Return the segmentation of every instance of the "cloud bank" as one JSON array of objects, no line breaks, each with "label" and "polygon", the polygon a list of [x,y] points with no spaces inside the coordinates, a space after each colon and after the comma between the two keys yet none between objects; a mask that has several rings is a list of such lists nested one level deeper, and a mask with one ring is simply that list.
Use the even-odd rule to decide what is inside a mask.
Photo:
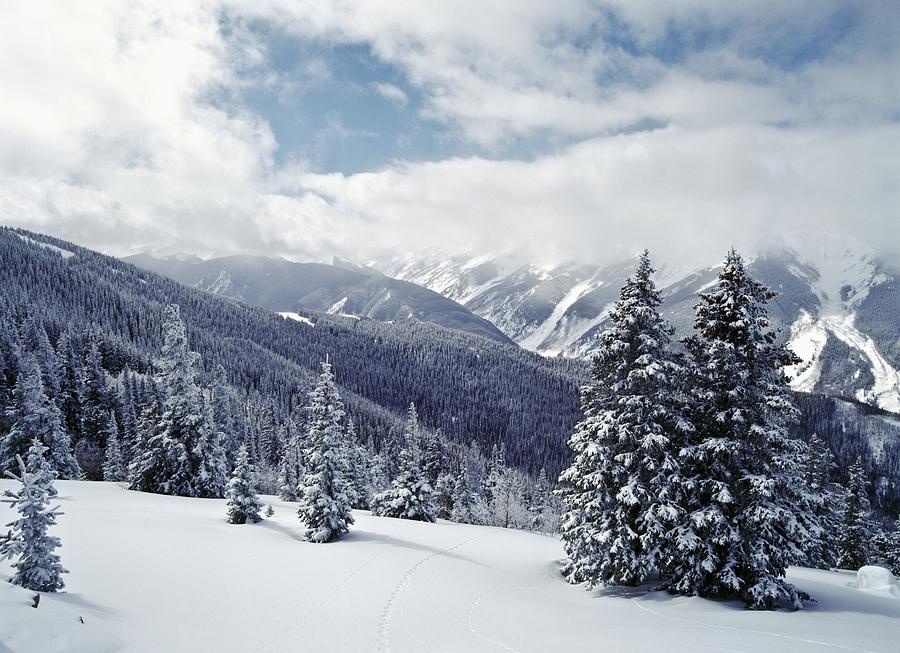
[{"label": "cloud bank", "polygon": [[[520,250],[543,262],[575,258],[596,263],[647,246],[669,257],[704,259],[732,244],[745,247],[782,231],[812,229],[851,233],[895,255],[900,249],[900,8],[895,2],[747,2],[581,2],[296,2],[97,2],[88,3],[9,3],[0,12],[0,222],[53,233],[118,255],[146,249],[219,254],[247,251],[305,258],[339,255],[362,260],[423,248],[482,251]],[[398,109],[415,106],[421,124],[467,145],[471,155],[433,160],[390,160],[371,170],[354,173],[320,170],[283,151],[263,112],[243,100],[248,89],[289,84],[273,61],[272,35],[314,48],[361,47],[405,81],[371,78],[370,87]],[[521,141],[541,144],[528,156],[509,155]],[[320,70],[315,58],[297,65]]]}]

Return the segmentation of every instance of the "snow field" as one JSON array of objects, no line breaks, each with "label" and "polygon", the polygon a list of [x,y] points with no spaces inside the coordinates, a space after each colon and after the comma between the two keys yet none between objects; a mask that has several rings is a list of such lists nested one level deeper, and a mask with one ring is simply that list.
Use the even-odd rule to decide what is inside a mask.
[{"label": "snow field", "polygon": [[[690,651],[895,651],[900,633],[900,599],[856,589],[856,573],[792,569],[791,580],[820,600],[802,612],[750,612],[736,604],[681,597],[641,589],[585,591],[564,582],[558,572],[562,548],[555,538],[511,530],[445,523],[429,524],[376,517],[357,511],[352,532],[334,544],[303,543],[295,506],[265,495],[262,502],[273,505],[276,515],[256,525],[227,525],[224,500],[180,498],[131,492],[111,483],[58,481],[63,516],[54,532],[62,538],[61,560],[70,571],[64,593],[43,596],[39,609],[30,608],[33,593],[0,582],[0,653],[140,651],[293,652],[318,650],[391,653],[686,650]],[[11,520],[11,510],[0,506],[0,523]],[[0,563],[0,577],[10,575],[9,561]],[[13,488],[12,481],[1,481],[0,490]]]}]

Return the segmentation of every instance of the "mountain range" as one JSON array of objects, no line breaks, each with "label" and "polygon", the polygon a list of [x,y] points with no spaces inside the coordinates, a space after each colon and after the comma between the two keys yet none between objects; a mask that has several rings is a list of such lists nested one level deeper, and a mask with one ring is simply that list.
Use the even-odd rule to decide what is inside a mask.
[{"label": "mountain range", "polygon": [[[781,338],[804,360],[790,372],[794,389],[848,397],[895,412],[900,412],[900,291],[895,262],[887,261],[853,238],[823,233],[797,236],[772,242],[747,256],[751,273],[779,294],[770,305],[770,317]],[[620,287],[635,265],[634,258],[595,266],[571,262],[545,268],[510,256],[484,257],[412,254],[374,263],[385,274],[433,289],[490,321],[523,347],[546,355],[589,356],[599,332],[607,326],[609,311],[618,297]],[[680,338],[690,334],[697,293],[714,284],[718,268],[714,260],[692,264],[660,265],[656,278],[664,299],[662,310]]]},{"label": "mountain range", "polygon": [[[412,253],[363,265],[337,260],[331,264],[294,262],[266,257],[236,256],[203,260],[193,257],[161,258],[143,254],[126,258],[129,262],[209,292],[245,301],[302,320],[304,311],[321,311],[385,321],[415,319],[482,336],[503,344],[514,344],[543,355],[588,359],[624,281],[634,268],[635,258],[594,265],[572,262],[543,267],[516,256],[475,256],[440,253]],[[746,255],[752,273],[779,294],[769,307],[773,328],[804,361],[788,371],[795,390],[849,398],[900,414],[900,288],[896,262],[884,259],[854,238],[825,233],[806,233],[773,241]],[[655,278],[664,298],[662,310],[680,338],[691,334],[695,296],[715,282],[718,267],[715,260],[660,265]]]}]

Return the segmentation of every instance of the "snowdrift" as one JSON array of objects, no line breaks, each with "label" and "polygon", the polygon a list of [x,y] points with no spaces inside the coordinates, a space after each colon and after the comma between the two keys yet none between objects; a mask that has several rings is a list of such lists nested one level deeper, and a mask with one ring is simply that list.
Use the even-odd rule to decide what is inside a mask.
[{"label": "snowdrift", "polygon": [[[422,524],[355,513],[357,525],[338,543],[318,545],[303,542],[294,506],[266,496],[276,515],[256,525],[227,525],[224,501],[168,497],[130,492],[115,484],[58,481],[63,514],[56,532],[62,539],[61,559],[70,572],[64,593],[43,596],[39,608],[31,608],[33,594],[0,581],[0,653],[113,652],[292,652],[321,650],[359,652],[529,652],[682,650],[687,651],[803,651],[839,650],[896,651],[900,627],[900,599],[856,589],[853,571],[836,573],[804,569],[792,570],[791,579],[819,599],[804,612],[749,612],[736,605],[642,590],[604,590],[591,592],[565,584],[558,572],[562,548],[555,538],[501,529],[444,523]],[[11,520],[10,508],[1,505],[0,524]],[[0,579],[10,576],[9,561],[0,563]],[[0,480],[0,492],[14,483]]]}]

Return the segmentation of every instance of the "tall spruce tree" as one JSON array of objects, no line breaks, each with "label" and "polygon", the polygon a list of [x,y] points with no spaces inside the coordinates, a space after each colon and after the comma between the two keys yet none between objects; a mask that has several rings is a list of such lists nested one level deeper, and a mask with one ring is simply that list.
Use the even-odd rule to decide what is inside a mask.
[{"label": "tall spruce tree", "polygon": [[119,430],[117,421],[113,412],[111,411],[107,422],[106,435],[106,450],[103,468],[103,480],[114,482],[124,481],[127,475],[123,458]]},{"label": "tall spruce tree", "polygon": [[48,493],[48,497],[54,497],[58,494],[53,484],[58,477],[58,474],[52,467],[46,456],[48,449],[35,437],[27,453],[26,466],[33,478],[35,482],[46,488]]},{"label": "tall spruce tree", "polygon": [[105,446],[105,436],[109,414],[111,406],[106,372],[102,364],[102,355],[100,347],[99,336],[96,332],[90,331],[80,385],[80,416],[79,439],[102,451]]},{"label": "tall spruce tree", "polygon": [[25,455],[33,440],[37,439],[47,447],[50,467],[62,478],[71,479],[79,477],[81,472],[72,450],[68,434],[63,424],[62,414],[57,405],[45,394],[40,367],[32,354],[26,354],[21,362],[21,369],[13,393],[13,404],[7,413],[12,426],[9,432],[0,437],[0,469],[12,470],[17,455]]},{"label": "tall spruce tree", "polygon": [[806,565],[818,568],[830,568],[836,566],[838,553],[837,539],[841,529],[841,510],[842,494],[838,486],[829,481],[835,467],[834,458],[826,443],[814,433],[808,438],[804,472],[804,476],[809,489],[813,494],[812,506],[822,530],[820,538],[807,549]]},{"label": "tall spruce tree", "polygon": [[573,464],[560,476],[566,491],[562,536],[569,560],[565,575],[572,582],[636,585],[669,565],[669,537],[681,515],[678,451],[692,427],[683,416],[679,390],[684,370],[668,347],[673,330],[659,313],[661,298],[652,279],[653,271],[647,251],[641,254],[636,271],[628,278],[610,315],[611,327],[602,333],[592,364],[591,382],[582,394],[583,416],[568,444],[575,454]]},{"label": "tall spruce tree", "polygon": [[254,471],[245,445],[241,445],[236,456],[236,464],[226,490],[225,495],[227,499],[227,521],[232,524],[258,523],[262,519],[259,513],[262,508],[262,504],[259,499],[254,488]]},{"label": "tall spruce tree", "polygon": [[837,545],[838,552],[837,567],[856,570],[868,563],[871,553],[870,533],[872,526],[868,496],[868,482],[861,458],[857,457],[849,470],[849,478],[843,503],[842,517]]},{"label": "tall spruce tree", "polygon": [[289,415],[286,433],[287,441],[282,453],[282,458],[279,465],[279,473],[277,481],[277,489],[278,495],[283,501],[294,502],[298,500],[298,486],[303,470],[300,438],[292,417]]},{"label": "tall spruce tree", "polygon": [[57,342],[56,350],[58,367],[57,376],[60,385],[59,394],[57,401],[64,415],[64,422],[73,443],[80,433],[82,382],[84,373],[83,368],[83,356],[80,350],[80,341],[72,324],[67,324]]},{"label": "tall spruce tree", "polygon": [[686,499],[686,518],[675,533],[670,591],[707,597],[740,598],[753,609],[772,609],[784,601],[799,609],[806,595],[784,579],[787,565],[804,562],[807,550],[815,546],[822,532],[815,514],[816,497],[803,478],[805,444],[788,436],[788,428],[798,417],[782,367],[798,360],[788,350],[776,344],[765,306],[776,294],[749,275],[741,257],[732,249],[727,256],[715,287],[701,295],[696,307],[695,336],[685,342],[691,355],[692,421],[697,432],[681,455]]},{"label": "tall spruce tree", "polygon": [[411,403],[408,410],[407,419],[402,438],[403,443],[399,458],[399,471],[397,477],[392,481],[390,489],[375,495],[372,502],[372,510],[374,515],[430,522],[436,521],[436,512],[433,503],[433,490],[425,477],[422,467],[422,452],[420,444],[421,437],[415,405]]},{"label": "tall spruce tree", "polygon": [[224,490],[225,478],[225,461],[222,437],[214,423],[197,381],[197,366],[199,355],[189,350],[186,331],[177,305],[166,306],[163,330],[164,340],[160,357],[157,363],[158,383],[165,396],[162,415],[152,434],[146,439],[143,452],[133,475],[138,481],[133,488],[156,493],[186,496],[221,497]]},{"label": "tall spruce tree", "polygon": [[299,488],[299,517],[306,524],[305,538],[311,542],[322,543],[332,541],[347,531],[354,522],[350,503],[351,493],[345,434],[341,422],[344,416],[344,408],[329,363],[325,362],[317,383],[310,395],[310,403],[308,409],[308,442],[307,467]]},{"label": "tall spruce tree", "polygon": [[8,524],[13,529],[5,536],[0,536],[0,559],[16,558],[12,566],[16,570],[10,582],[33,591],[46,592],[55,592],[65,587],[62,575],[68,571],[63,568],[55,551],[61,545],[60,538],[48,534],[48,529],[56,524],[56,518],[62,514],[57,508],[49,508],[49,499],[53,489],[52,480],[40,474],[33,474],[27,468],[21,456],[17,456],[18,475],[7,470],[7,475],[22,484],[18,492],[6,491],[3,502],[7,503],[19,513],[19,518]]}]

